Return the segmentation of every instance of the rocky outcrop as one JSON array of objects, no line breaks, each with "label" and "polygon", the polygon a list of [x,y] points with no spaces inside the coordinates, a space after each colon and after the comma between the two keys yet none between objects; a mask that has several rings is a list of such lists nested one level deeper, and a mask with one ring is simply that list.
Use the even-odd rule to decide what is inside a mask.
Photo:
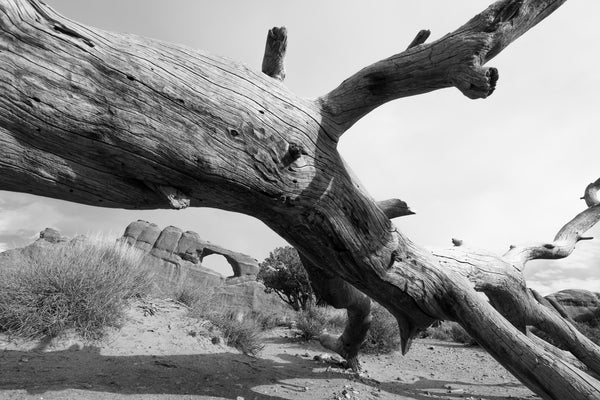
[{"label": "rocky outcrop", "polygon": [[[250,256],[229,250],[204,240],[195,232],[182,230],[172,225],[161,230],[157,225],[146,221],[139,220],[129,224],[120,240],[125,242],[145,252],[145,262],[154,272],[161,291],[172,292],[184,286],[203,289],[210,292],[221,306],[244,310],[261,310],[285,307],[284,303],[276,296],[264,292],[264,285],[256,281],[259,269],[258,262]],[[203,258],[213,254],[223,255],[233,270],[233,276],[225,277],[202,265]]]},{"label": "rocky outcrop", "polygon": [[47,242],[54,243],[66,242],[69,239],[66,237],[61,235],[59,231],[53,228],[48,227],[41,231],[39,235],[39,238]]},{"label": "rocky outcrop", "polygon": [[[229,250],[201,239],[197,233],[189,231],[185,232],[178,228],[170,226],[162,230],[156,225],[145,221],[134,221],[127,227],[123,236],[119,239],[145,252],[144,262],[154,275],[157,289],[161,294],[171,296],[185,286],[204,293],[221,308],[231,309],[242,313],[253,310],[267,310],[272,311],[288,308],[276,295],[265,293],[262,283],[255,281],[259,268],[256,260],[247,255]],[[32,258],[43,259],[43,255],[51,246],[60,246],[82,240],[81,236],[70,239],[61,235],[57,229],[45,228],[35,242],[23,248],[13,249],[0,253],[0,269],[6,270],[24,265]],[[212,254],[222,255],[232,267],[233,275],[226,277],[202,265],[202,260]]]},{"label": "rocky outcrop", "polygon": [[563,317],[571,319],[578,322],[587,322],[594,319],[600,318],[600,293],[579,289],[564,290],[545,296],[545,298]]},{"label": "rocky outcrop", "polygon": [[46,228],[39,233],[39,238],[32,243],[22,248],[10,249],[0,253],[0,269],[4,270],[15,269],[30,262],[33,257],[39,259],[40,254],[43,255],[49,247],[59,244],[64,244],[70,240],[66,237],[61,235],[59,231],[53,228]]},{"label": "rocky outcrop", "polygon": [[239,278],[246,278],[250,280],[255,280],[259,270],[257,260],[247,255],[231,251],[201,239],[197,233],[190,231],[184,232],[173,225],[161,230],[157,225],[141,220],[130,223],[121,239],[128,243],[158,258],[171,262],[187,261],[193,264],[200,264],[205,257],[212,254],[222,255],[231,266],[234,274],[228,279]]}]

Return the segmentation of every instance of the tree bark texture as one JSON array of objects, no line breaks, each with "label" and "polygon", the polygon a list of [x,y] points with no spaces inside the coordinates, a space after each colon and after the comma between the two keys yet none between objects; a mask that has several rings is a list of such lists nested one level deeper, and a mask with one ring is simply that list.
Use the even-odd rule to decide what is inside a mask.
[{"label": "tree bark texture", "polygon": [[[597,372],[597,349],[574,334],[569,324],[537,312],[535,299],[527,291],[521,272],[526,260],[551,254],[563,257],[582,236],[574,233],[589,225],[598,206],[592,199],[584,219],[574,224],[549,248],[544,245],[513,250],[503,258],[461,247],[433,254],[410,241],[389,220],[405,212],[398,200],[377,203],[365,192],[336,150],[338,138],[361,117],[385,102],[454,85],[471,99],[491,95],[499,73],[483,64],[561,5],[565,0],[500,0],[450,34],[427,45],[427,33],[419,33],[406,51],[366,67],[317,100],[300,99],[284,86],[285,31],[273,30],[267,74],[253,71],[240,64],[184,47],[135,36],[104,32],[64,18],[37,0],[0,0],[0,188],[98,206],[134,209],[212,207],[249,214],[263,221],[296,248],[311,265],[384,305],[398,319],[405,351],[415,333],[437,319],[458,320],[474,338],[519,379],[545,399],[600,399],[600,383],[568,362],[557,358],[523,334],[528,324],[577,340],[580,360]],[[483,291],[491,299],[489,303],[476,291]]]}]

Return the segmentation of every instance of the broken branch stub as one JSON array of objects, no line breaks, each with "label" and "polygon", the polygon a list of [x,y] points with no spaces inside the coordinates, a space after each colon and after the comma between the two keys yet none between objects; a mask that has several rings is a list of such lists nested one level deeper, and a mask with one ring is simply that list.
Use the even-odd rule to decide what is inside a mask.
[{"label": "broken branch stub", "polygon": [[284,60],[287,47],[287,31],[285,27],[274,27],[268,32],[264,55],[262,65],[262,72],[275,79],[282,81],[285,79],[285,73]]}]

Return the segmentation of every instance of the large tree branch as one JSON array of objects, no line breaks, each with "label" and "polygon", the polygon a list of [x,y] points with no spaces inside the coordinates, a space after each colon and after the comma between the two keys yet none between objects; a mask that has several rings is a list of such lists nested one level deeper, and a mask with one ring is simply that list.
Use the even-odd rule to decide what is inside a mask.
[{"label": "large tree branch", "polygon": [[422,42],[424,33],[420,33],[407,50],[364,68],[346,80],[340,85],[320,99],[324,114],[328,116],[340,135],[361,118],[375,108],[391,100],[411,96],[449,87],[456,87],[469,98],[485,98],[493,93],[498,77],[497,69],[482,67],[507,46],[542,20],[562,4],[566,0],[503,0],[495,3],[461,27],[440,39],[429,44],[413,45]]},{"label": "large tree branch", "polygon": [[[523,273],[524,262],[536,258],[560,258],[568,256],[583,233],[600,220],[597,201],[589,200],[591,207],[576,216],[560,230],[551,244],[514,247],[504,256],[500,257],[481,250],[458,247],[432,251],[443,266],[468,279],[475,290],[485,293],[493,307],[497,310],[519,330],[525,334],[528,326],[534,326],[545,332],[567,348],[592,371],[600,375],[600,348],[584,336],[565,318],[554,309],[544,306],[532,291],[527,289]],[[586,197],[594,197],[599,186],[600,179],[586,188]]]}]

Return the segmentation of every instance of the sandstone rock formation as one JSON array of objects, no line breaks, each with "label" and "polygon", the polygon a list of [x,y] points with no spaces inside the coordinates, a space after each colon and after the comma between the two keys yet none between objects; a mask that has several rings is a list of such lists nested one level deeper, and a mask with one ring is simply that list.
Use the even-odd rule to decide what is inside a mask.
[{"label": "sandstone rock formation", "polygon": [[57,243],[69,241],[67,237],[61,235],[59,231],[53,228],[48,227],[39,233],[39,238],[51,243]]},{"label": "sandstone rock formation", "polygon": [[165,261],[178,263],[181,259],[196,265],[201,263],[206,256],[213,254],[222,255],[232,267],[234,275],[227,279],[243,278],[255,281],[259,270],[257,260],[247,255],[231,251],[201,239],[197,233],[190,231],[184,232],[175,226],[170,226],[161,231],[157,225],[141,220],[130,223],[121,239],[128,243]]},{"label": "sandstone rock formation", "polygon": [[48,248],[54,245],[67,243],[69,239],[61,235],[59,231],[53,228],[46,228],[39,233],[39,238],[32,243],[22,248],[10,249],[0,253],[0,269],[6,270],[15,268],[27,262],[27,260],[47,251]]},{"label": "sandstone rock formation", "polygon": [[[170,226],[162,230],[156,225],[145,221],[134,221],[127,227],[123,236],[119,239],[145,252],[144,261],[154,274],[160,294],[170,296],[184,287],[199,290],[208,296],[221,308],[229,309],[242,313],[261,310],[281,310],[289,307],[275,295],[264,293],[265,286],[255,280],[259,270],[257,261],[250,256],[232,251],[203,240],[194,232],[184,232],[178,228]],[[44,252],[50,247],[82,240],[81,235],[71,239],[61,235],[57,229],[47,228],[42,231],[36,241],[22,248],[13,249],[0,253],[0,269],[8,269],[25,263],[26,259]],[[225,277],[210,269],[202,266],[202,259],[212,254],[222,255],[232,267],[233,276]]]},{"label": "sandstone rock formation", "polygon": [[587,322],[594,319],[600,318],[600,293],[579,289],[567,289],[545,296],[545,297],[552,305],[563,317],[571,319],[578,322]]},{"label": "sandstone rock formation", "polygon": [[[157,225],[146,221],[139,220],[129,224],[121,240],[145,252],[145,261],[156,274],[160,289],[166,293],[173,292],[184,286],[208,291],[220,306],[240,310],[280,309],[285,307],[284,303],[276,296],[264,293],[264,286],[255,280],[259,270],[258,261],[247,255],[231,251],[222,247],[201,239],[197,233],[190,231],[185,232],[173,225],[161,230]],[[232,267],[233,276],[225,277],[202,265],[202,259],[213,254],[222,255]]]}]

